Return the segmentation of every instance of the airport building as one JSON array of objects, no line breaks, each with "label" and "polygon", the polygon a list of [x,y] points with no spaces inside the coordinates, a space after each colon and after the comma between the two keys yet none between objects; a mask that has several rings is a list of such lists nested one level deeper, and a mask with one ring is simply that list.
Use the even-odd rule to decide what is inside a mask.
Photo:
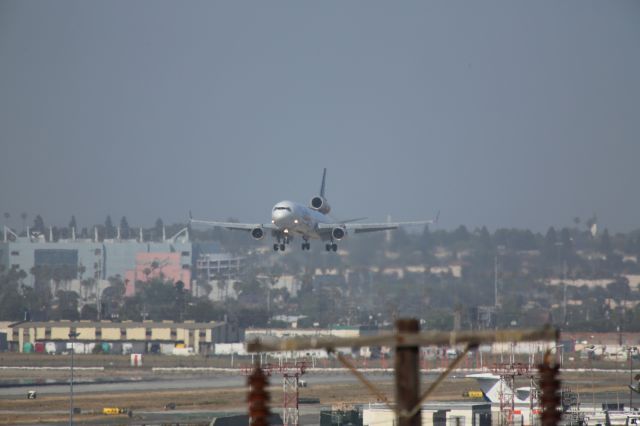
[{"label": "airport building", "polygon": [[53,321],[49,322],[24,322],[12,324],[5,324],[1,332],[6,333],[8,350],[16,352],[38,352],[63,353],[71,342],[70,333],[79,333],[73,344],[78,353],[92,353],[97,344],[107,352],[119,354],[126,353],[159,353],[172,354],[175,347],[183,347],[193,354],[204,354],[213,353],[215,343],[237,342],[239,338],[239,330],[225,322],[215,322],[199,323],[187,321],[180,323],[170,321],[154,322],[150,321],[138,322],[115,322],[103,321],[99,322],[83,321],[76,322],[66,321]]},{"label": "airport building", "polygon": [[[429,402],[421,406],[421,419],[423,425],[447,425],[490,426],[493,424],[492,419],[492,407],[490,403],[482,402]],[[397,424],[396,413],[386,405],[380,404],[371,404],[363,408],[362,425],[378,426],[387,425],[391,426]],[[513,422],[513,424],[525,424],[524,419],[520,418]]]},{"label": "airport building", "polygon": [[[198,283],[208,283],[213,289],[209,295],[212,300],[224,300],[230,297],[237,298],[232,285],[239,280],[244,268],[244,258],[239,256],[235,256],[229,253],[216,253],[200,251],[197,258],[195,258],[195,277]],[[200,288],[196,287],[194,294],[200,296]]]},{"label": "airport building", "polygon": [[20,237],[13,241],[0,242],[0,262],[6,269],[13,268],[22,270],[28,275],[23,284],[33,286],[35,282],[34,272],[39,268],[59,268],[65,271],[63,274],[74,278],[91,278],[100,279],[104,277],[104,247],[102,243],[97,243],[90,240],[86,241],[76,240],[70,241],[48,242],[41,238],[34,238]]},{"label": "airport building", "polygon": [[[135,282],[145,282],[160,276],[175,282],[182,281],[186,290],[191,290],[192,268],[196,263],[204,265],[200,273],[206,273],[207,278],[214,275],[236,280],[242,266],[242,260],[220,252],[220,247],[216,244],[195,244],[190,242],[188,233],[186,228],[174,236],[159,242],[149,242],[133,239],[64,239],[55,241],[47,240],[43,234],[32,234],[28,237],[19,237],[5,228],[4,239],[0,243],[0,264],[6,268],[15,268],[24,271],[27,275],[23,284],[34,287],[38,272],[50,276],[54,273],[59,277],[56,289],[61,288],[78,292],[85,301],[88,290],[82,288],[81,281],[88,279],[93,279],[95,288],[90,290],[94,296],[103,288],[108,286],[107,278],[120,276],[125,281],[128,296],[135,294]],[[197,262],[197,258],[204,258],[203,262]]]}]

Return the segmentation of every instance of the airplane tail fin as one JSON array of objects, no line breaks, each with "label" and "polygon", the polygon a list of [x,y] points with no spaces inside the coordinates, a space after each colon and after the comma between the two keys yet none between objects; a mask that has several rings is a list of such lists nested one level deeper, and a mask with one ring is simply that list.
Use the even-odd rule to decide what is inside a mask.
[{"label": "airplane tail fin", "polygon": [[494,403],[500,402],[501,395],[512,395],[513,391],[499,376],[491,374],[482,373],[480,374],[472,374],[465,376],[467,377],[476,379],[486,399]]},{"label": "airplane tail fin", "polygon": [[327,169],[325,168],[324,167],[322,181],[319,195],[323,198],[325,197],[325,189],[326,173]]}]

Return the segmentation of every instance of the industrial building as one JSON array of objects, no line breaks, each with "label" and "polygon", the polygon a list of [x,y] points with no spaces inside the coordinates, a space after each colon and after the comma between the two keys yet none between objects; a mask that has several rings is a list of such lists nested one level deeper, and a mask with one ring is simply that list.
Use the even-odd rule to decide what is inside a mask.
[{"label": "industrial building", "polygon": [[[182,281],[186,290],[192,290],[192,280],[197,277],[201,281],[216,285],[216,280],[223,279],[230,283],[238,279],[244,266],[243,258],[221,252],[220,246],[215,243],[192,243],[189,239],[188,229],[184,228],[174,236],[158,241],[143,241],[141,237],[137,239],[109,239],[99,240],[97,231],[93,239],[76,239],[73,231],[74,238],[68,239],[52,240],[52,235],[47,239],[45,235],[33,233],[26,237],[17,235],[5,227],[3,239],[0,243],[0,264],[7,269],[12,268],[24,271],[27,275],[22,283],[33,288],[36,282],[38,272],[49,277],[55,271],[59,278],[55,284],[54,292],[59,289],[75,291],[80,295],[81,301],[94,300],[100,297],[101,290],[109,286],[108,278],[119,277],[125,282],[127,296],[134,295],[136,282],[145,282],[158,277],[175,282]],[[91,283],[83,286],[83,282],[90,279]]]},{"label": "industrial building", "polygon": [[150,321],[138,322],[125,321],[121,322],[103,321],[99,322],[83,321],[76,322],[66,321],[53,321],[49,322],[24,322],[12,324],[4,324],[0,332],[6,333],[8,350],[15,352],[31,352],[36,348],[55,347],[57,353],[66,350],[67,344],[71,342],[70,334],[79,333],[74,341],[83,344],[82,348],[92,348],[97,344],[106,344],[110,353],[134,352],[139,353],[168,353],[164,349],[180,345],[191,349],[194,354],[204,354],[213,353],[215,343],[237,342],[240,336],[238,329],[225,322],[215,322],[199,323],[187,321],[179,323],[171,321],[154,322]]},{"label": "industrial building", "polygon": [[[491,404],[484,402],[429,402],[422,405],[421,414],[422,424],[438,426],[453,425],[484,426],[491,426],[492,420]],[[387,425],[391,426],[397,424],[396,419],[396,413],[386,405],[380,404],[373,404],[363,407],[362,425],[374,425],[378,426]]]}]

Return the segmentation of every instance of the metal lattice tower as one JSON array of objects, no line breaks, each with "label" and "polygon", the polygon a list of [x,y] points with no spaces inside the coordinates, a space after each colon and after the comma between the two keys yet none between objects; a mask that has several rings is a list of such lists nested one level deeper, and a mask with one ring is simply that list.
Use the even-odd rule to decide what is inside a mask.
[{"label": "metal lattice tower", "polygon": [[[284,363],[280,365],[276,365],[269,363],[263,364],[261,368],[266,378],[274,374],[283,374],[283,413],[282,417],[284,426],[299,426],[299,381],[301,376],[306,372],[307,366],[305,362],[297,362],[293,363]],[[246,375],[251,374],[253,370],[249,367],[245,367],[242,372]]]},{"label": "metal lattice tower", "polygon": [[[516,377],[527,377],[533,385],[534,381],[534,376],[531,365],[521,363],[517,363],[513,361],[505,364],[495,364],[491,369],[493,373],[499,375],[501,379],[500,384],[499,396],[500,404],[500,424],[513,425],[515,410]],[[533,387],[531,385],[531,401],[532,405],[535,396]]]},{"label": "metal lattice tower", "polygon": [[283,378],[283,426],[299,426],[299,379],[300,373],[296,372],[297,373],[284,373]]}]

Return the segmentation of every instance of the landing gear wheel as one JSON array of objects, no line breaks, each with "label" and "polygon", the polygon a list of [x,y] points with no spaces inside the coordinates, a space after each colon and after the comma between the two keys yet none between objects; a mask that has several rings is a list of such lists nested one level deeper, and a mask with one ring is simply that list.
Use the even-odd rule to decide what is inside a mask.
[{"label": "landing gear wheel", "polygon": [[274,251],[278,251],[279,247],[279,246],[277,243],[273,245],[273,249]]},{"label": "landing gear wheel", "polygon": [[327,252],[331,251],[332,247],[332,245],[331,244],[327,244],[326,243],[325,248]]},{"label": "landing gear wheel", "polygon": [[331,247],[334,253],[335,252],[337,251],[337,244],[333,243]]},{"label": "landing gear wheel", "polygon": [[280,243],[279,249],[280,247],[280,251],[285,251],[285,244],[283,243],[281,245]]},{"label": "landing gear wheel", "polygon": [[305,250],[310,250],[310,243],[306,242],[303,242],[302,244],[302,248],[303,252]]}]

